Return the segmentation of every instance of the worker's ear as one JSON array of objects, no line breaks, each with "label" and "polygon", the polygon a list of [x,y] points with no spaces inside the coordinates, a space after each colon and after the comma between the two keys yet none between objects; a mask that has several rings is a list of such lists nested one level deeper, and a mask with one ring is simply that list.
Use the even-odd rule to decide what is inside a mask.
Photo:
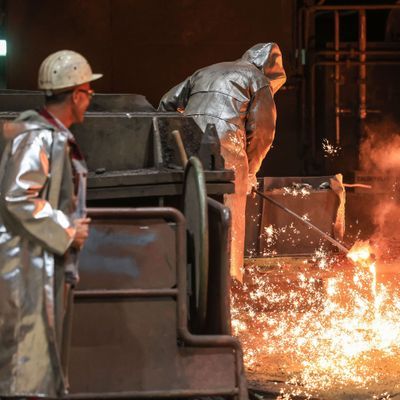
[{"label": "worker's ear", "polygon": [[73,104],[77,104],[78,101],[79,91],[77,88],[73,90],[71,96],[71,100]]}]

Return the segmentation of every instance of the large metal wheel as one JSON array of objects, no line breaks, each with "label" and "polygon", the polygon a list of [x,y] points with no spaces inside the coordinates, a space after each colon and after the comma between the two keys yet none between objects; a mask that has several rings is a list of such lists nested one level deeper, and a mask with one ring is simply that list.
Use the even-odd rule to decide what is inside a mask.
[{"label": "large metal wheel", "polygon": [[207,310],[208,277],[209,267],[208,263],[209,257],[208,232],[207,195],[203,169],[200,160],[195,157],[191,157],[186,164],[184,183],[184,214],[187,222],[188,240],[188,262],[190,267],[189,276],[191,279],[192,298],[191,305],[191,325],[196,331],[202,329],[205,323]]}]

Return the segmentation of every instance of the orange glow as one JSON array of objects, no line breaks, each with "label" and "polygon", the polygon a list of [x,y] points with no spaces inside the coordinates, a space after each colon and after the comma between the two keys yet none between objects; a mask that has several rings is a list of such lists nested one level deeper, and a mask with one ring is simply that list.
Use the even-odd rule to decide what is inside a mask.
[{"label": "orange glow", "polygon": [[355,262],[360,262],[367,261],[371,256],[371,252],[370,247],[368,242],[358,241],[357,241],[350,250],[348,254],[347,255],[348,258]]},{"label": "orange glow", "polygon": [[282,262],[273,266],[247,265],[247,277],[240,291],[233,292],[232,309],[233,328],[243,345],[245,362],[249,376],[253,373],[264,374],[266,380],[278,380],[286,382],[277,399],[288,400],[299,396],[338,400],[354,398],[377,399],[389,398],[389,392],[395,393],[400,391],[400,294],[398,282],[384,283],[377,278],[377,263],[373,258],[368,242],[358,242],[349,252],[348,257],[352,263],[329,256],[322,251],[317,252],[314,258],[296,266]]}]

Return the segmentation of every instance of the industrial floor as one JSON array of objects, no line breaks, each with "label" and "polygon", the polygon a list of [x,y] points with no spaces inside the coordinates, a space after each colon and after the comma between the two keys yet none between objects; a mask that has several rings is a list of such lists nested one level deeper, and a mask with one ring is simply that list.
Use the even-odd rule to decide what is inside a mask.
[{"label": "industrial floor", "polygon": [[374,274],[364,268],[356,267],[341,257],[322,254],[312,257],[281,257],[246,260],[246,271],[243,285],[234,285],[232,292],[232,318],[234,331],[242,342],[251,399],[324,399],[328,400],[400,399],[400,303],[399,282],[400,263],[377,263]]}]

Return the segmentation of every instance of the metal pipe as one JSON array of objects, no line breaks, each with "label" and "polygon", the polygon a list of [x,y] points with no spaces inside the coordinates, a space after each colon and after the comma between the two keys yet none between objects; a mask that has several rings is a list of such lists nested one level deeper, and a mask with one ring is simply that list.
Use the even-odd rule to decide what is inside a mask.
[{"label": "metal pipe", "polygon": [[299,105],[299,109],[301,110],[300,121],[300,145],[301,146],[297,147],[303,151],[303,145],[306,141],[307,114],[307,80],[303,78],[305,78],[305,66],[306,62],[305,60],[306,54],[304,34],[304,29],[303,29],[305,18],[305,9],[306,8],[302,7],[299,12],[298,25],[298,51],[297,70],[299,74],[303,77],[300,84],[300,96],[298,97]]},{"label": "metal pipe", "polygon": [[317,227],[294,212],[281,204],[275,200],[261,192],[253,188],[253,192],[257,194],[264,199],[267,200],[284,211],[303,223],[309,228],[316,232],[325,239],[332,243],[336,247],[341,251],[346,254],[350,251],[346,247],[326,233],[321,230]]},{"label": "metal pipe", "polygon": [[302,71],[303,70],[302,63],[302,58],[303,40],[302,36],[303,30],[303,24],[302,26],[303,20],[303,9],[302,7],[299,11],[297,18],[297,44],[296,42],[297,49],[297,53],[296,68],[298,73]]},{"label": "metal pipe", "polygon": [[177,297],[177,289],[166,289],[128,289],[106,290],[76,290],[74,294],[74,299],[99,298],[107,298],[111,297],[116,298],[139,297]]},{"label": "metal pipe", "polygon": [[366,62],[366,40],[367,42],[366,33],[366,13],[364,9],[359,12],[359,59],[360,63],[359,68],[359,117],[362,122],[366,117],[366,79],[367,75]]},{"label": "metal pipe", "polygon": [[310,13],[308,9],[306,8],[304,11],[304,46],[305,50],[307,49],[309,34],[309,27]]},{"label": "metal pipe", "polygon": [[[322,50],[315,52],[316,57],[317,56],[333,56],[337,53],[340,55],[350,55],[359,56],[359,51],[354,49],[348,50],[344,50],[342,49],[337,52],[333,50]],[[400,51],[396,50],[391,50],[393,51],[385,50],[366,50],[365,54],[370,55],[376,55],[387,56],[398,55]]]},{"label": "metal pipe", "polygon": [[176,154],[179,159],[180,164],[184,169],[188,161],[187,155],[184,146],[180,133],[178,130],[173,130],[171,134],[175,144],[176,150]]},{"label": "metal pipe", "polygon": [[[395,66],[400,64],[400,60],[386,60],[388,61],[382,60],[366,60],[365,63],[367,65],[391,65]],[[336,62],[332,60],[333,61],[318,61],[312,66],[333,66],[337,63]],[[339,64],[342,65],[355,66],[360,64],[360,60],[353,60],[351,61],[340,61]]]},{"label": "metal pipe", "polygon": [[153,117],[152,121],[153,123],[153,151],[154,163],[155,167],[160,168],[163,164],[162,148],[161,141],[161,136],[159,130],[158,117]]},{"label": "metal pipe", "polygon": [[316,155],[316,129],[315,125],[316,125],[315,117],[316,113],[315,108],[316,110],[315,97],[315,68],[317,64],[313,63],[311,66],[310,89],[310,124],[311,142],[312,154],[314,158]]},{"label": "metal pipe", "polygon": [[335,64],[334,85],[335,89],[334,90],[335,118],[335,140],[337,145],[341,144],[340,143],[340,63],[339,65],[340,57],[339,53],[340,47],[340,16],[338,11],[334,11],[334,38],[335,60]]},{"label": "metal pipe", "polygon": [[334,10],[340,11],[345,10],[343,11],[350,10],[356,11],[375,10],[385,10],[400,9],[400,4],[383,4],[381,5],[317,5],[311,6],[307,8],[310,12],[321,11],[336,11]]},{"label": "metal pipe", "polygon": [[193,390],[195,389],[178,389],[167,391],[160,390],[146,391],[127,391],[103,393],[74,393],[62,396],[62,399],[80,400],[91,399],[95,400],[106,399],[137,399],[144,398],[142,399],[166,398],[170,399],[194,397],[223,396],[234,396],[238,394],[238,390],[227,388],[213,391],[201,389]]}]

